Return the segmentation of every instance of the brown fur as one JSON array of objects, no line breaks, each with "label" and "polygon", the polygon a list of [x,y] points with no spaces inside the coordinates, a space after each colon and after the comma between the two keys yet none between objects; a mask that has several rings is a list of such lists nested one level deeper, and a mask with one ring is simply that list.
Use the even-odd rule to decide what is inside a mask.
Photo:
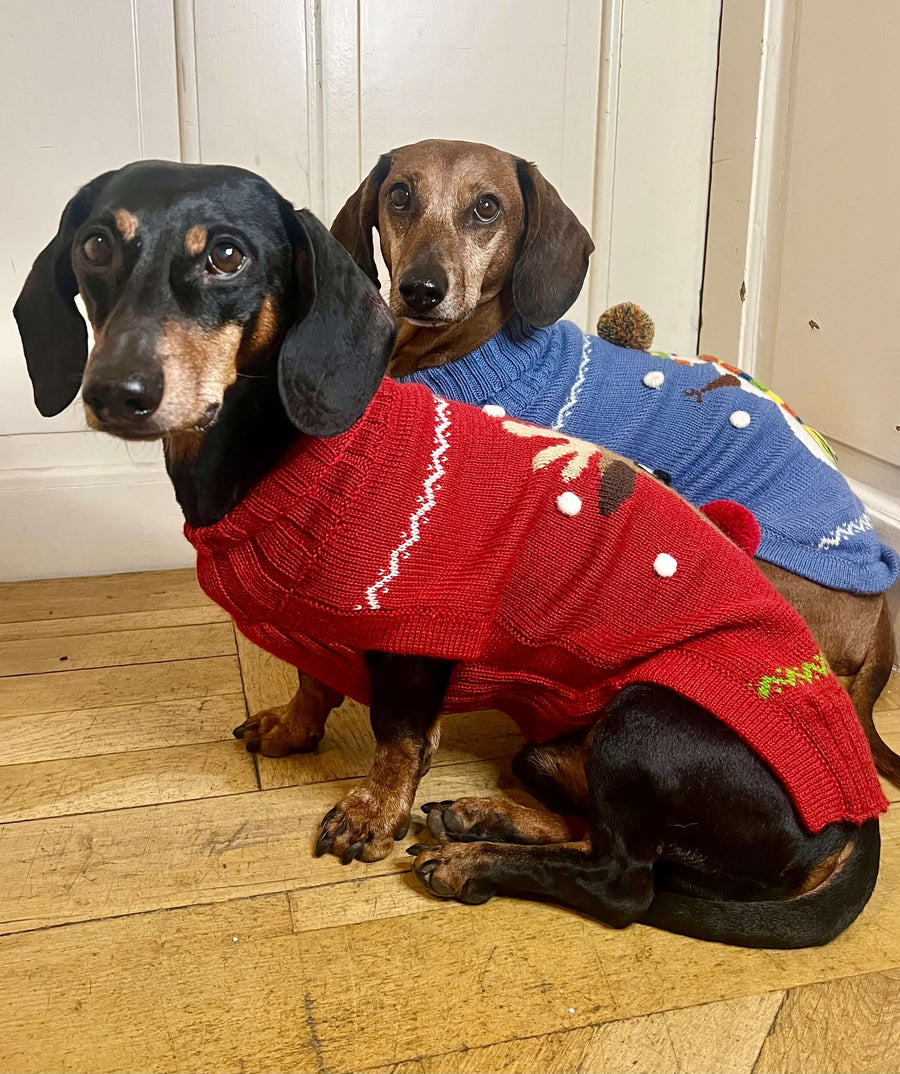
[{"label": "brown fur", "polygon": [[[534,847],[490,842],[448,843],[438,847],[421,848],[413,863],[413,871],[431,893],[443,898],[458,898],[465,902],[483,902],[493,894],[493,881],[499,869],[507,868],[518,859],[527,858],[533,853]],[[591,853],[591,844],[588,837],[577,841],[555,843],[543,848],[545,853],[558,849],[564,852]],[[484,881],[490,886],[482,897],[477,888],[465,890],[473,882]]]},{"label": "brown fur", "polygon": [[585,823],[581,818],[565,816],[521,805],[501,796],[492,796],[481,798],[462,798],[445,807],[442,802],[428,811],[428,830],[438,838],[447,837],[457,840],[468,839],[536,845],[571,842],[584,836]]},{"label": "brown fur", "polygon": [[254,357],[267,350],[275,341],[279,328],[279,320],[272,297],[268,294],[262,302],[248,346],[248,356]]},{"label": "brown fur", "polygon": [[847,844],[834,854],[827,857],[817,864],[810,872],[808,876],[796,893],[796,897],[807,894],[817,889],[837,875],[843,865],[849,857],[853,849],[854,844],[851,839]]},{"label": "brown fur", "polygon": [[134,214],[124,209],[120,209],[115,212],[114,217],[117,229],[123,237],[124,241],[129,242],[134,239],[140,224],[139,220]]},{"label": "brown fur", "polygon": [[323,737],[328,714],[343,702],[343,695],[301,671],[298,691],[289,703],[252,715],[233,731],[235,737],[243,740],[248,751],[275,757],[283,756],[295,751],[306,752],[314,750]]},{"label": "brown fur", "polygon": [[372,768],[366,779],[344,796],[323,822],[321,837],[333,839],[330,850],[341,858],[359,841],[366,840],[358,855],[363,862],[383,859],[391,850],[396,839],[402,837],[408,827],[410,813],[421,773],[421,752],[419,743],[411,738],[389,743],[377,743]]},{"label": "brown fur", "polygon": [[527,762],[533,772],[532,781],[544,779],[550,782],[563,798],[566,805],[586,811],[589,804],[589,796],[585,766],[587,735],[564,740],[526,747]]},{"label": "brown fur", "polygon": [[[524,204],[516,177],[513,156],[486,146],[475,149],[467,143],[428,142],[398,150],[393,156],[390,170],[381,186],[378,201],[378,222],[383,255],[392,279],[389,308],[401,320],[400,335],[395,353],[403,352],[408,362],[412,353],[422,357],[439,349],[441,363],[471,352],[473,332],[496,331],[511,313],[511,303],[500,296],[514,264],[523,225]],[[405,318],[406,306],[393,283],[420,252],[427,248],[447,269],[450,287],[445,303],[447,324],[434,328],[417,326]],[[495,227],[481,230],[459,228],[457,220],[482,192],[498,195],[504,210]],[[409,181],[422,210],[417,221],[390,211],[387,191],[398,181]]]},{"label": "brown fur", "polygon": [[[237,378],[237,358],[243,332],[238,324],[227,324],[213,330],[206,330],[192,323],[167,319],[163,324],[157,349],[165,372],[165,390],[162,401],[156,412],[156,421],[173,431],[168,436],[169,443],[174,444],[176,454],[189,455],[199,449],[203,439],[194,435],[210,405],[221,404],[226,388]],[[102,426],[86,406],[85,411],[88,426],[102,430]],[[92,359],[100,346],[97,342],[87,366],[89,372]]]},{"label": "brown fur", "polygon": [[184,246],[185,252],[192,257],[199,256],[204,250],[206,246],[208,235],[207,228],[202,225],[194,225],[185,233]]},{"label": "brown fur", "polygon": [[192,323],[168,319],[163,322],[158,352],[162,359],[165,376],[165,392],[156,416],[161,425],[188,427],[198,422],[211,404],[220,403],[226,389],[237,377],[237,358],[243,332],[238,324],[227,324],[212,330],[206,330]]}]

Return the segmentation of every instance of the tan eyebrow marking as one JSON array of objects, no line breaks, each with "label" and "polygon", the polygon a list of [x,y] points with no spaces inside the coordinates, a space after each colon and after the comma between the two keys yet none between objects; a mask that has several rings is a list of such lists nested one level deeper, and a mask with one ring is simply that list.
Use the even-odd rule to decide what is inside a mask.
[{"label": "tan eyebrow marking", "polygon": [[259,352],[269,345],[276,336],[278,325],[278,321],[272,297],[267,294],[264,298],[259,311],[253,333],[249,342],[251,353]]},{"label": "tan eyebrow marking", "polygon": [[134,237],[139,227],[139,219],[132,213],[125,209],[118,209],[114,215],[116,226],[123,238],[126,242],[131,241]]},{"label": "tan eyebrow marking", "polygon": [[206,226],[200,225],[194,225],[186,232],[184,242],[184,247],[187,254],[191,256],[196,256],[203,252],[206,246],[208,234]]}]

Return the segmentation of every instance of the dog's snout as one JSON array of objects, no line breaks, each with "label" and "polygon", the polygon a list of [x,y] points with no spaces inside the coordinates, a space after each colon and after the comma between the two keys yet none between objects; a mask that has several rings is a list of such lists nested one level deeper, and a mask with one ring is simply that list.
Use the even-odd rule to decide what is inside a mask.
[{"label": "dog's snout", "polygon": [[409,309],[415,313],[426,313],[438,305],[446,295],[448,287],[448,279],[443,269],[436,265],[425,267],[412,267],[403,273],[398,285],[401,296]]},{"label": "dog's snout", "polygon": [[163,396],[164,382],[162,370],[145,370],[120,378],[91,378],[84,384],[83,395],[84,401],[99,421],[130,422],[140,421],[152,415],[159,406]]}]

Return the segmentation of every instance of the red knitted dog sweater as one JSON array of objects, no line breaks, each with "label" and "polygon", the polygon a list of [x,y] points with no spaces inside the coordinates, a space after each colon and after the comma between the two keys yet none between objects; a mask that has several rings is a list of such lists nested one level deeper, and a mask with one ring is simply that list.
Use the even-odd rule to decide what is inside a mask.
[{"label": "red knitted dog sweater", "polygon": [[537,742],[591,724],[614,695],[628,683],[649,682],[669,687],[712,712],[751,745],[783,782],[810,832],[842,819],[860,823],[887,808],[855,713],[801,619],[766,581],[747,556],[674,492],[611,453],[567,436],[437,398],[422,386],[385,380],[363,417],[346,434],[326,440],[301,436],[274,469],[220,523],[184,532],[197,549],[200,584],[253,642],[363,703],[369,701],[365,649],[456,660],[443,711],[496,707],[511,714],[527,738]]}]

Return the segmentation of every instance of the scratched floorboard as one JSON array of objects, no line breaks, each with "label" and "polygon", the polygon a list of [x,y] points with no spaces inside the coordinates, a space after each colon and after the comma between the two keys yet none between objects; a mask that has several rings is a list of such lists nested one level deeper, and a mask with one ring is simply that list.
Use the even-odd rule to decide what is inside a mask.
[{"label": "scratched floorboard", "polygon": [[[637,927],[617,934],[555,907],[500,900],[476,909],[431,900],[411,881],[405,854],[371,867],[312,860],[311,845],[319,815],[366,766],[372,743],[364,712],[350,702],[336,715],[318,755],[275,761],[249,758],[229,731],[250,709],[283,700],[294,674],[235,638],[222,614],[208,604],[188,571],[0,585],[0,1071],[292,1071],[467,1072],[890,1071],[900,1065],[900,829],[900,817],[885,820],[883,878],[864,917],[832,946],[812,952],[749,952],[701,944]],[[489,712],[451,722],[422,796],[480,793],[497,781],[514,793],[507,763],[518,742],[509,720]],[[879,706],[879,726],[900,747],[900,677],[896,673]]]}]

